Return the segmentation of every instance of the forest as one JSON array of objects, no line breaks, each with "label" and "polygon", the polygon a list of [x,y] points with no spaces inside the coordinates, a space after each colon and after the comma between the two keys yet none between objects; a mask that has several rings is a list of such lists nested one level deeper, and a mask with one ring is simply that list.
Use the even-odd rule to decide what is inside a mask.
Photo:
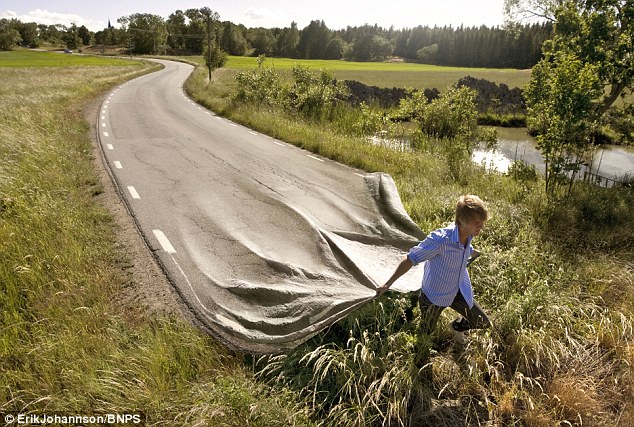
[{"label": "forest", "polygon": [[17,45],[33,48],[45,43],[62,45],[70,49],[80,49],[84,46],[121,46],[133,54],[201,55],[208,41],[230,55],[262,55],[302,59],[341,59],[353,61],[375,61],[398,60],[450,66],[528,69],[540,61],[542,43],[552,37],[553,27],[550,22],[517,25],[512,28],[488,27],[419,26],[412,28],[384,28],[377,25],[349,26],[344,29],[330,29],[323,20],[315,20],[301,30],[294,21],[286,28],[250,28],[227,21],[220,21],[218,13],[212,13],[209,29],[204,9],[177,10],[166,19],[160,16],[146,13],[138,13],[118,18],[118,28],[110,24],[101,31],[91,32],[84,26],[45,25],[4,19],[0,20],[0,50],[8,50]]}]

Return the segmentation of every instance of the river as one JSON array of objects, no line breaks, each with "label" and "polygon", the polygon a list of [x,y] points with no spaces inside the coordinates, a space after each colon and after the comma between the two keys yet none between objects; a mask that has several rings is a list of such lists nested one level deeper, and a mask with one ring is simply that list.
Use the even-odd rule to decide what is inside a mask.
[{"label": "river", "polygon": [[[497,127],[498,141],[496,149],[477,148],[473,153],[472,158],[474,162],[485,165],[486,169],[493,169],[505,173],[514,160],[521,160],[528,164],[535,165],[536,169],[544,173],[545,165],[534,138],[526,133],[526,128],[505,128]],[[585,169],[593,173],[612,180],[621,181],[626,177],[634,177],[634,147],[629,147],[609,145],[604,145],[596,149],[591,165]]]}]

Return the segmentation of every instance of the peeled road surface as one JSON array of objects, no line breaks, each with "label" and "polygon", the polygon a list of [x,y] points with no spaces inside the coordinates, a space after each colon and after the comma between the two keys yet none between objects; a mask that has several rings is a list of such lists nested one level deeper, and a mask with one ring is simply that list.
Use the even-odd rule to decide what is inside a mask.
[{"label": "peeled road surface", "polygon": [[[105,160],[121,194],[137,222],[138,227],[182,299],[207,331],[233,349],[255,353],[285,352],[374,298],[375,289],[389,277],[408,249],[425,237],[405,212],[390,175],[379,173],[369,174],[329,160],[255,132],[216,115],[190,101],[181,88],[193,67],[177,62],[159,61],[166,68],[117,87],[105,100],[98,116],[99,137]],[[409,272],[392,288],[406,292],[419,287],[420,272]]]}]

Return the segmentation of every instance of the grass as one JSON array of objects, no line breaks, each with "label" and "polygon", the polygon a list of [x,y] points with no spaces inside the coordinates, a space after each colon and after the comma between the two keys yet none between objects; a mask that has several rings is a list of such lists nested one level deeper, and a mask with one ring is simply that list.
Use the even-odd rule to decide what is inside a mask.
[{"label": "grass", "polygon": [[186,83],[187,92],[198,102],[235,121],[330,158],[369,171],[383,171],[393,175],[406,210],[423,230],[432,230],[451,221],[455,201],[461,193],[476,193],[488,201],[493,216],[476,245],[484,254],[470,269],[477,297],[494,322],[493,330],[471,334],[471,342],[462,354],[453,352],[446,326],[453,316],[446,310],[435,335],[422,337],[417,331],[418,310],[408,299],[393,295],[367,306],[288,355],[258,360],[255,366],[263,379],[293,388],[301,393],[315,417],[327,425],[351,426],[372,425],[407,425],[411,416],[421,425],[573,425],[626,426],[634,423],[634,377],[631,367],[634,362],[634,213],[630,208],[633,190],[624,188],[605,189],[578,184],[568,200],[547,204],[542,180],[516,180],[505,175],[486,173],[458,151],[454,141],[421,140],[420,150],[399,152],[341,132],[327,122],[304,121],[299,114],[287,114],[270,107],[240,104],[232,100],[230,74],[224,69],[217,70],[210,85],[203,70],[198,68]]},{"label": "grass", "polygon": [[0,51],[0,67],[13,67],[17,68],[30,67],[68,67],[91,66],[101,67],[108,66],[124,66],[130,63],[128,61],[121,59],[82,55],[80,54],[65,54],[61,52],[47,52],[35,51],[24,49],[19,49],[15,51]]},{"label": "grass", "polygon": [[[368,85],[383,87],[391,87],[412,88],[421,90],[427,88],[436,88],[442,91],[447,87],[456,83],[461,78],[469,75],[478,78],[482,78],[499,84],[503,83],[511,87],[522,87],[530,77],[530,70],[470,68],[448,67],[410,63],[401,63],[353,62],[337,60],[302,60],[283,58],[267,58],[265,66],[272,66],[284,73],[288,73],[294,64],[299,64],[313,70],[323,69],[332,71],[337,79],[344,80],[356,80]],[[256,58],[246,57],[229,56],[223,72],[233,76],[238,72],[257,66]],[[204,66],[204,59],[200,57],[185,57],[191,60]]]},{"label": "grass", "polygon": [[[24,63],[32,67],[0,67],[0,274],[0,413],[38,413],[79,414],[142,413],[145,425],[176,425],[271,426],[312,425],[293,393],[259,384],[242,364],[242,358],[226,350],[179,318],[150,314],[136,303],[120,298],[124,288],[135,287],[125,269],[129,262],[116,242],[116,226],[108,210],[95,199],[103,190],[93,168],[93,152],[82,110],[85,103],[118,84],[157,67],[147,63],[99,59],[109,66],[48,66],[62,56],[44,54]],[[13,52],[2,59],[15,55],[24,61],[24,52]]]}]

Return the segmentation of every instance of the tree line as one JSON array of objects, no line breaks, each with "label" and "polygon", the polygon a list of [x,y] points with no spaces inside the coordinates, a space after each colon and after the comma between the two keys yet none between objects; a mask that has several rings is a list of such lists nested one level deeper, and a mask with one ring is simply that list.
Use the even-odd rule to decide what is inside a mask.
[{"label": "tree line", "polygon": [[0,20],[0,49],[7,49],[16,44],[35,47],[43,42],[64,44],[70,49],[80,49],[82,45],[125,46],[134,54],[150,54],[201,55],[210,42],[231,55],[262,55],[303,59],[341,59],[357,61],[383,61],[396,56],[408,61],[451,66],[505,68],[530,68],[540,60],[542,44],[553,36],[553,27],[551,22],[517,25],[511,30],[507,28],[482,26],[478,27],[426,26],[398,29],[381,27],[377,25],[349,26],[345,29],[335,30],[329,29],[323,20],[315,20],[300,30],[295,22],[284,28],[250,28],[227,21],[221,22],[215,18],[213,22],[213,31],[209,31],[203,9],[177,10],[166,19],[158,15],[138,13],[117,19],[120,26],[116,28],[110,24],[101,31],[91,32],[85,26],[41,25],[5,19]]}]

